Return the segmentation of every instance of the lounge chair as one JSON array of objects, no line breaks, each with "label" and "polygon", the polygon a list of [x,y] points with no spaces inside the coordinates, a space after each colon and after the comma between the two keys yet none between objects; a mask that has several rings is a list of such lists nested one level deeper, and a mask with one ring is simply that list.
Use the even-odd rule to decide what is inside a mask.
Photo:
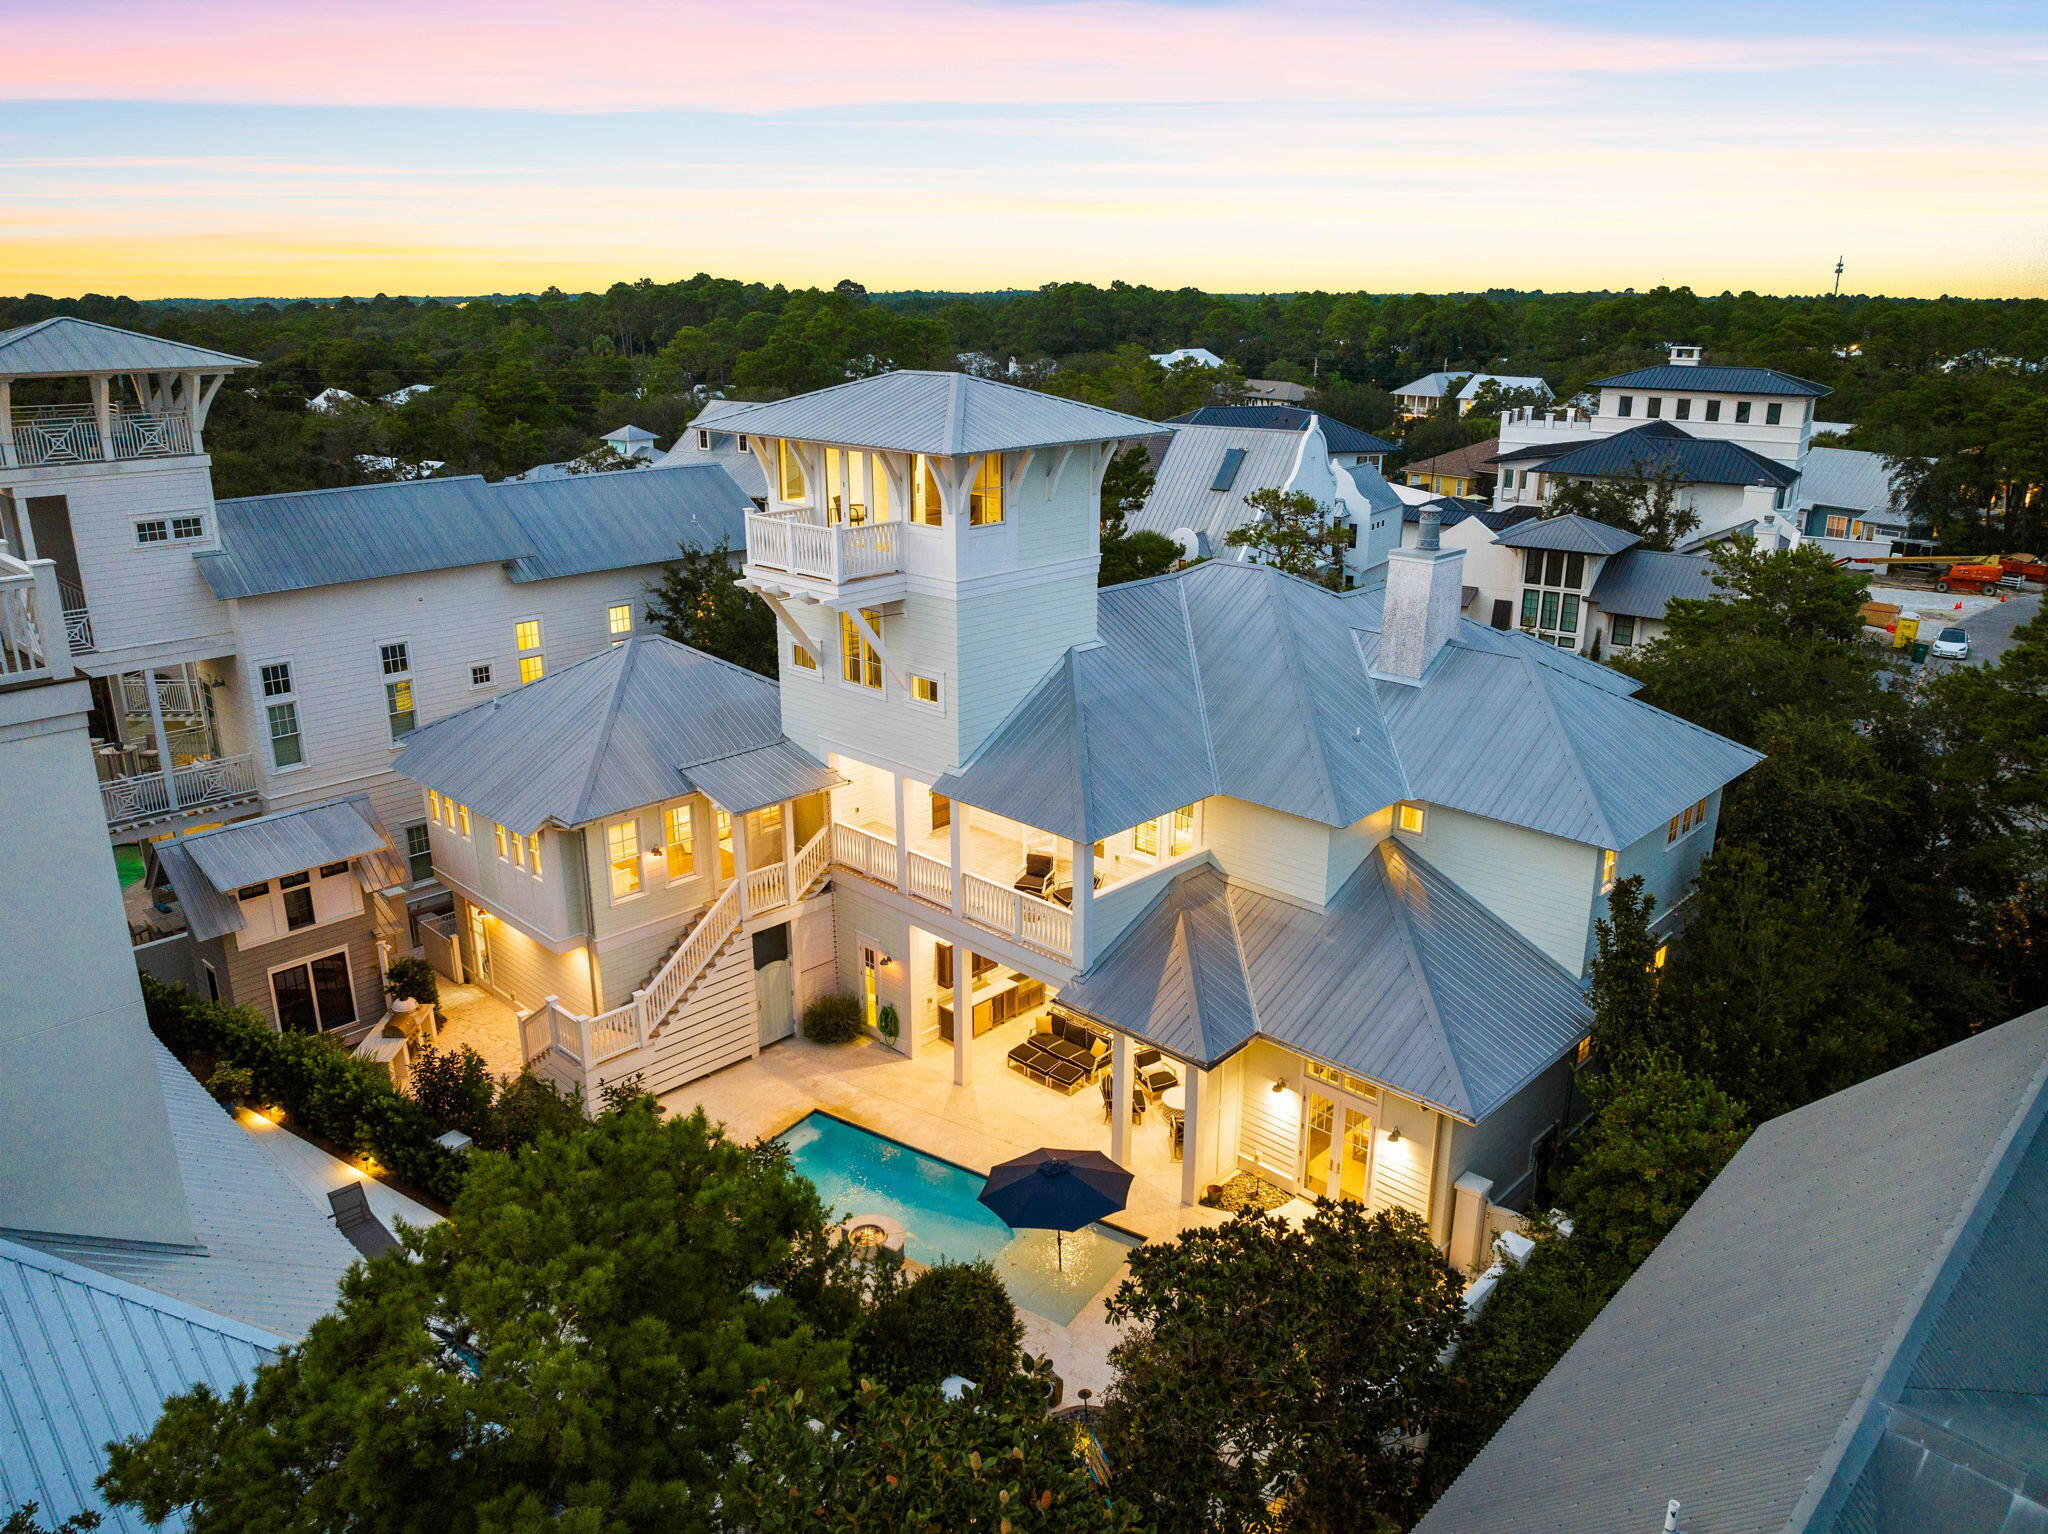
[{"label": "lounge chair", "polygon": [[1041,898],[1046,898],[1054,878],[1054,859],[1052,854],[1044,853],[1027,853],[1025,871],[1015,882],[1013,887],[1018,891]]}]

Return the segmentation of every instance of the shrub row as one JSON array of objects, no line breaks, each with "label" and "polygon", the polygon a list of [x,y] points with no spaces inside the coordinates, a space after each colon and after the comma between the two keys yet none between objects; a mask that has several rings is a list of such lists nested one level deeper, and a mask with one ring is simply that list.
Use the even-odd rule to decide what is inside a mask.
[{"label": "shrub row", "polygon": [[151,1029],[179,1059],[203,1074],[219,1066],[247,1074],[247,1090],[254,1102],[280,1105],[297,1125],[346,1153],[366,1151],[411,1188],[443,1202],[451,1201],[463,1181],[464,1160],[435,1141],[440,1128],[421,1106],[395,1089],[382,1067],[355,1057],[331,1037],[277,1032],[253,1010],[205,1001],[183,986],[164,984],[145,974],[142,982]]}]

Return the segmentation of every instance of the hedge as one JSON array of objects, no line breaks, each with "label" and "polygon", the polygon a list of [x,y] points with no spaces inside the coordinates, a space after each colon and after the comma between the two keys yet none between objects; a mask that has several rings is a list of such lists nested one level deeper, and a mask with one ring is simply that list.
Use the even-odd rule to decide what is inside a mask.
[{"label": "hedge", "polygon": [[144,974],[142,983],[150,1026],[166,1046],[190,1067],[224,1065],[248,1072],[254,1101],[280,1105],[297,1125],[345,1153],[366,1151],[412,1189],[444,1202],[452,1201],[464,1178],[464,1158],[437,1143],[438,1127],[424,1109],[394,1088],[384,1067],[355,1057],[332,1038],[276,1031],[253,1010],[205,1001],[183,986],[166,984]]}]

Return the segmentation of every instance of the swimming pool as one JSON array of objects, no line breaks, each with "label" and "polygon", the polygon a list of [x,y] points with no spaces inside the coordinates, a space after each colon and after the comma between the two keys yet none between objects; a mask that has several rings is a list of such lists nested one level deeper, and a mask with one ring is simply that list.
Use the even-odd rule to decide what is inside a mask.
[{"label": "swimming pool", "polygon": [[1053,1231],[1013,1230],[977,1201],[984,1177],[816,1110],[777,1138],[789,1148],[794,1169],[811,1180],[837,1218],[870,1213],[887,1214],[905,1226],[905,1257],[924,1263],[985,1257],[994,1265],[1015,1305],[1062,1325],[1070,1323],[1090,1298],[1117,1274],[1140,1239],[1098,1224],[1065,1235],[1063,1258]]}]

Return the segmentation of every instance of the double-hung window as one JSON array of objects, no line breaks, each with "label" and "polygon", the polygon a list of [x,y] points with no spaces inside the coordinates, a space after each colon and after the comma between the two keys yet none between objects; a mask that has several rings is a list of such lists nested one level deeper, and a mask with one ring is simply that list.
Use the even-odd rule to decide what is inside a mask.
[{"label": "double-hung window", "polygon": [[515,649],[519,652],[518,671],[521,684],[527,684],[541,679],[545,672],[544,661],[541,652],[543,641],[541,621],[537,618],[515,622]]},{"label": "double-hung window", "polygon": [[394,741],[402,739],[415,729],[416,717],[408,644],[404,642],[392,642],[379,645],[380,670],[384,680],[385,705],[390,735]]},{"label": "double-hung window", "polygon": [[291,664],[287,662],[266,663],[259,667],[259,683],[264,703],[267,733],[274,768],[283,769],[302,765],[305,760]]},{"label": "double-hung window", "polygon": [[1000,525],[1005,519],[1003,454],[988,454],[983,456],[970,492],[970,526]]},{"label": "double-hung window", "polygon": [[1614,615],[1611,620],[1611,644],[1616,648],[1628,648],[1633,646],[1636,640],[1636,618],[1631,615]]},{"label": "double-hung window", "polygon": [[1704,822],[1708,800],[1702,799],[1669,820],[1667,827],[1667,844],[1674,843],[1695,829]]},{"label": "double-hung window", "polygon": [[281,877],[278,881],[287,931],[295,931],[313,925],[316,919],[309,873],[302,871]]},{"label": "double-hung window", "polygon": [[608,633],[615,643],[632,634],[634,625],[632,608],[630,604],[618,604],[607,607],[607,623]]},{"label": "double-hung window", "polygon": [[416,823],[405,826],[406,853],[410,880],[415,883],[431,879],[433,875],[430,828],[426,823]]},{"label": "double-hung window", "polygon": [[917,454],[913,461],[913,481],[912,520],[916,524],[934,527],[941,526],[943,521],[943,501],[935,467],[931,459],[923,454]]},{"label": "double-hung window", "polygon": [[607,857],[610,871],[610,885],[612,900],[617,901],[639,894],[641,881],[637,822],[629,819],[610,823],[605,829]]},{"label": "double-hung window", "polygon": [[1526,549],[1520,628],[1564,648],[1577,649],[1581,614],[1585,556],[1580,553],[1555,550]]},{"label": "double-hung window", "polygon": [[[883,689],[883,671],[880,656],[851,612],[841,612],[842,679],[847,682],[877,691]],[[860,617],[879,635],[880,615],[877,610],[863,609]]]},{"label": "double-hung window", "polygon": [[695,872],[694,837],[694,817],[690,804],[669,806],[664,812],[664,852],[668,877],[674,881],[689,876]]},{"label": "double-hung window", "polygon": [[501,863],[510,861],[509,839],[507,830],[503,825],[493,822],[496,856]]}]

